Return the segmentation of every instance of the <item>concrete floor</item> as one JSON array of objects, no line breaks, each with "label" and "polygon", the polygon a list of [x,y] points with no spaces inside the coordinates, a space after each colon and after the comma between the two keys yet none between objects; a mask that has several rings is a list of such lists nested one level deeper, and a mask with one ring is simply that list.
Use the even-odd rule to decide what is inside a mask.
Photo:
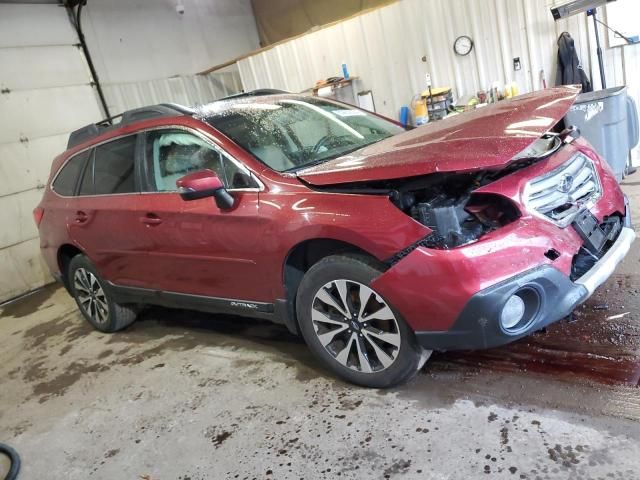
[{"label": "concrete floor", "polygon": [[[113,336],[95,332],[81,317],[70,297],[60,288],[48,288],[2,309],[0,322],[0,440],[10,443],[23,455],[22,479],[101,479],[186,480],[240,478],[278,479],[365,478],[439,479],[499,478],[516,479],[640,479],[640,267],[640,249],[637,245],[609,282],[571,318],[514,345],[484,352],[436,354],[412,383],[386,392],[356,388],[334,379],[313,360],[303,343],[278,326],[257,321],[151,308],[129,329]],[[634,203],[640,206],[640,177],[624,186]]]}]

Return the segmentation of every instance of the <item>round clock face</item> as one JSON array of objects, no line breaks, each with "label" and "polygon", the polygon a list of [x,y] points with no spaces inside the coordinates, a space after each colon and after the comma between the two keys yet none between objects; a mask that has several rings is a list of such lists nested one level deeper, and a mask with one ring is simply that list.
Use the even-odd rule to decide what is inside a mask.
[{"label": "round clock face", "polygon": [[456,54],[463,56],[468,55],[471,51],[473,47],[473,40],[468,36],[460,36],[455,40],[454,45],[454,50]]}]

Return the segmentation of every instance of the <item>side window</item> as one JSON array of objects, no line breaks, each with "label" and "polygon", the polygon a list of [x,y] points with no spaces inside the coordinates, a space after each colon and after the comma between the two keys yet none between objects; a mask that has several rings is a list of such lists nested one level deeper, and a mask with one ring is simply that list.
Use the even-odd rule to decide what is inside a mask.
[{"label": "side window", "polygon": [[136,192],[135,181],[135,157],[136,135],[133,135],[106,143],[95,148],[93,163],[94,181],[94,191],[96,195],[105,194],[116,194]]},{"label": "side window", "polygon": [[248,188],[258,188],[256,181],[252,178],[246,170],[242,169],[234,162],[226,158],[224,163],[225,171],[225,176],[226,180],[225,184],[229,189]]},{"label": "side window", "polygon": [[60,171],[52,185],[53,190],[60,195],[67,196],[73,196],[75,193],[75,189],[80,175],[90,153],[90,150],[79,154],[68,160],[64,166]]},{"label": "side window", "polygon": [[227,188],[248,188],[248,186],[257,186],[248,174],[211,145],[196,135],[178,129],[153,131],[147,134],[146,152],[147,166],[150,181],[154,191],[177,191],[176,181],[183,176],[191,172],[207,169],[214,171],[223,182]]}]

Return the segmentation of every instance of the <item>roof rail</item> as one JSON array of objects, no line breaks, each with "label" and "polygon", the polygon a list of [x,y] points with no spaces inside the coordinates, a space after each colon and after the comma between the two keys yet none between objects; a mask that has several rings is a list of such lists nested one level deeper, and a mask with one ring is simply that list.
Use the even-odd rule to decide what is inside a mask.
[{"label": "roof rail", "polygon": [[[139,121],[153,118],[157,118],[180,115],[193,115],[194,111],[190,108],[175,104],[167,103],[139,108],[126,111],[118,115],[104,119],[100,121],[86,126],[72,132],[69,136],[67,147],[69,149],[87,141],[107,131],[129,124]],[[117,119],[121,120],[116,123],[113,121]]]}]

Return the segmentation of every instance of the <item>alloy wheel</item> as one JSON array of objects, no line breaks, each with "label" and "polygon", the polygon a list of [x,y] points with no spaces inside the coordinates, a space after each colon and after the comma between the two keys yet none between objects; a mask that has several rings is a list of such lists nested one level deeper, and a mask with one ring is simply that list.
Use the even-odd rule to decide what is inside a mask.
[{"label": "alloy wheel", "polygon": [[312,323],[318,339],[328,353],[343,366],[362,373],[374,373],[384,370],[393,364],[397,357],[400,349],[401,339],[398,321],[388,304],[373,290],[367,286],[352,280],[339,279],[325,284],[315,295],[312,304]]},{"label": "alloy wheel", "polygon": [[74,287],[78,301],[81,307],[92,320],[99,324],[103,324],[107,322],[109,314],[109,309],[107,299],[103,289],[95,275],[84,268],[78,268],[74,274]]}]

